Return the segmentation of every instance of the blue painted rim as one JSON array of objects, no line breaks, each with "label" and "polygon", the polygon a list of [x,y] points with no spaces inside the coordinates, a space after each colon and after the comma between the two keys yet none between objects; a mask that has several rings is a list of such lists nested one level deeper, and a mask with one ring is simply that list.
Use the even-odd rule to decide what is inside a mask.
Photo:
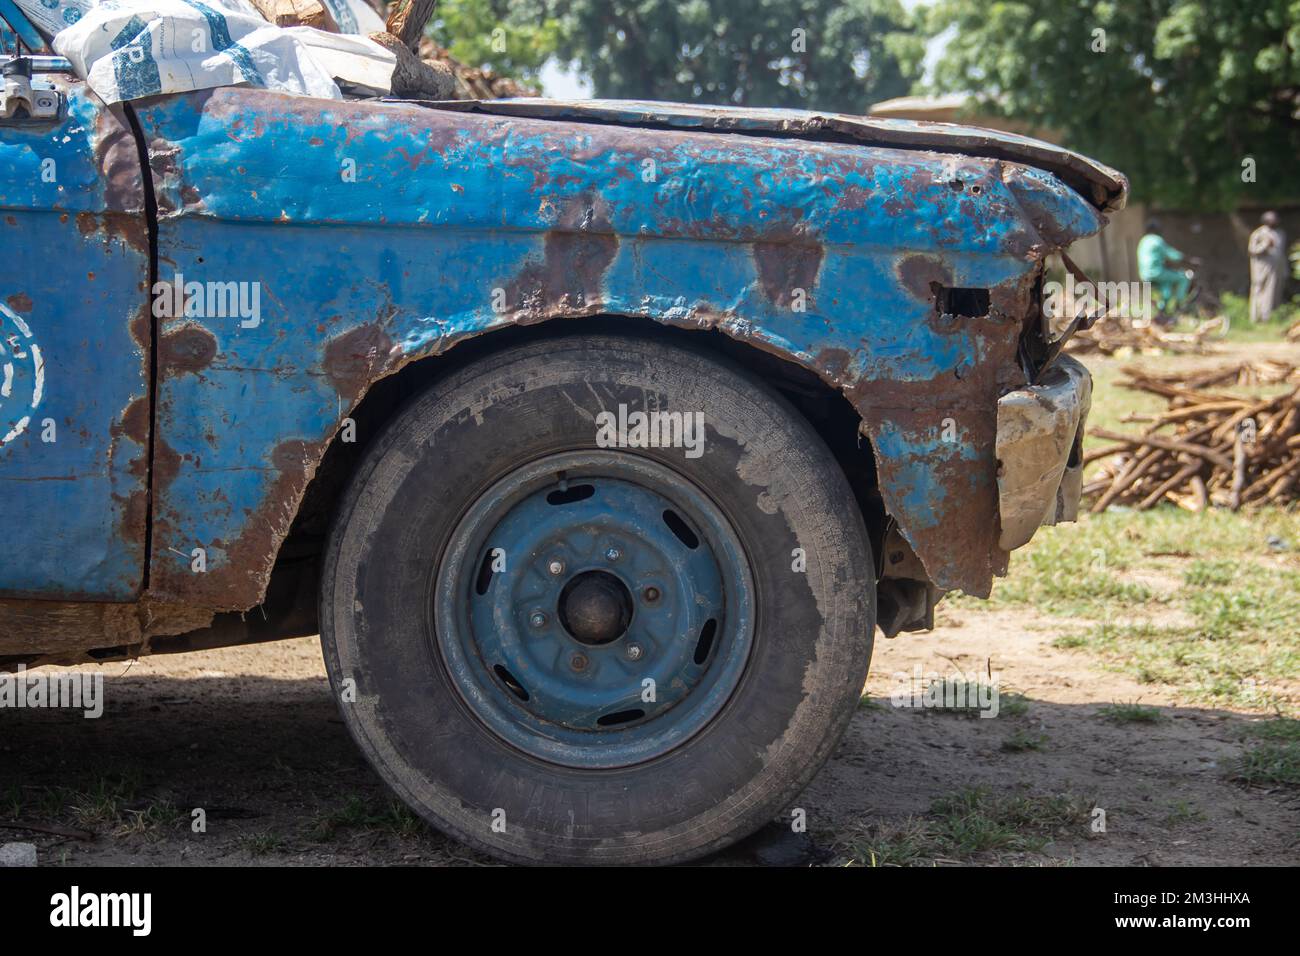
[{"label": "blue painted rim", "polygon": [[[443,557],[434,589],[433,614],[437,647],[464,703],[491,731],[524,753],[553,763],[590,769],[622,767],[663,756],[699,732],[723,709],[741,679],[753,642],[753,583],[744,549],[722,510],[688,479],[662,464],[622,451],[584,451],[553,455],[518,468],[479,497],[455,529]],[[624,596],[631,613],[597,644],[574,635],[565,613],[575,581],[595,577]]]}]

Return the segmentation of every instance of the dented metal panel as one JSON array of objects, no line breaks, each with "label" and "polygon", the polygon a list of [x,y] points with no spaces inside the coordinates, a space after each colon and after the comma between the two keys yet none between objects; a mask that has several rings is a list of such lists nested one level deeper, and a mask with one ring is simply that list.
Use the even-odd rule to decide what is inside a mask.
[{"label": "dented metal panel", "polygon": [[611,100],[562,101],[530,97],[487,100],[438,102],[437,108],[571,120],[800,137],[831,140],[845,138],[872,145],[978,155],[1029,164],[1053,174],[1082,193],[1105,212],[1123,208],[1129,186],[1123,174],[1092,159],[1050,143],[1014,133],[948,123],[873,117],[792,109],[723,107],[681,103]]},{"label": "dented metal panel", "polygon": [[139,151],[122,111],[106,108],[75,83],[59,82],[68,104],[58,121],[4,124],[0,132],[0,366],[0,527],[11,541],[0,567],[0,596],[127,602],[137,596],[143,584],[147,509],[150,330],[148,312],[149,251]]},{"label": "dented metal panel", "polygon": [[[302,494],[339,424],[372,383],[407,363],[504,325],[586,315],[642,316],[685,328],[716,329],[811,369],[851,399],[875,447],[884,502],[937,586],[984,594],[1007,560],[998,538],[995,442],[998,397],[1027,383],[1016,353],[1043,256],[1058,244],[1101,228],[1099,211],[1059,178],[1002,159],[871,146],[456,112],[408,104],[315,101],[244,89],[224,89],[149,101],[138,108],[159,198],[159,280],[253,283],[260,291],[259,317],[178,315],[159,320],[158,401],[151,592],[162,598],[244,609],[257,602]],[[935,308],[937,288],[988,289],[987,315],[947,315]],[[207,571],[192,574],[189,554],[204,547]]]},{"label": "dented metal panel", "polygon": [[[1081,448],[1083,428],[1090,408],[1091,380],[1088,371],[1075,359],[1062,355],[1037,384],[1009,392],[998,401],[996,451],[999,462],[998,483],[1001,532],[999,543],[1007,552],[1025,545],[1041,525],[1075,520],[1081,489],[1082,459],[1073,453]],[[1068,471],[1072,480],[1062,483]]]}]

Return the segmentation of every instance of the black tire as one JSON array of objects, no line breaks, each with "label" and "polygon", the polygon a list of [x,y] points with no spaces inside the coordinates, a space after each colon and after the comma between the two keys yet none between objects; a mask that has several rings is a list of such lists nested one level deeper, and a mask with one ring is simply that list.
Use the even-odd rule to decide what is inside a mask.
[{"label": "black tire", "polygon": [[[861,515],[839,465],[818,435],[782,396],[729,362],[647,337],[564,335],[486,356],[432,387],[406,407],[367,452],[336,515],[323,568],[320,616],[325,661],[344,721],[365,756],[397,794],[432,825],[476,848],[508,861],[567,864],[674,863],[704,855],[744,837],[783,812],[828,758],[854,711],[868,670],[875,619],[874,561]],[[748,557],[757,604],[751,645],[740,681],[712,721],[672,750],[642,763],[609,769],[565,767],[522,752],[488,729],[456,688],[435,634],[431,596],[443,551],[462,516],[496,479],[522,464],[556,452],[595,448],[594,415],[622,403],[642,409],[649,407],[704,410],[706,453],[688,460],[679,448],[626,450],[683,474],[726,513]],[[806,573],[793,570],[795,548],[806,554]],[[355,686],[355,702],[344,702],[343,690]]]}]

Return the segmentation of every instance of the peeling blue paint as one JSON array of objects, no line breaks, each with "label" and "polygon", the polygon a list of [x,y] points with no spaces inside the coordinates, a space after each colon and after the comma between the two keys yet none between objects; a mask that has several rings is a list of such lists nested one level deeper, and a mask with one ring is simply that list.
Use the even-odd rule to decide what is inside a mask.
[{"label": "peeling blue paint", "polygon": [[[786,139],[759,124],[748,135],[455,111],[405,103],[317,101],[229,87],[137,103],[157,200],[157,279],[257,284],[262,313],[251,327],[235,316],[159,316],[148,590],[160,599],[236,610],[256,605],[304,491],[335,432],[376,380],[471,337],[511,325],[591,315],[641,317],[688,329],[714,329],[803,366],[849,397],[875,447],[883,501],[939,586],[980,593],[1006,562],[998,548],[993,433],[998,395],[1024,381],[1016,349],[1044,254],[1105,222],[1094,204],[1053,175],[1000,158],[879,145]],[[143,306],[140,253],[119,239],[71,236],[54,211],[78,201],[90,212],[104,208],[103,172],[89,131],[103,115],[77,94],[65,146],[67,196],[48,194],[30,180],[46,140],[0,133],[0,206],[18,210],[37,238],[25,270],[57,248],[112,274],[115,290],[91,321],[85,291],[37,286],[50,319],[76,335],[87,374],[114,383],[87,408],[99,435],[110,434],[128,400],[140,396],[143,351],[126,331],[133,306]],[[116,585],[81,571],[88,593],[128,596],[143,561],[101,541],[99,562],[118,571]],[[990,290],[988,316],[941,317],[934,306],[936,286]],[[74,493],[75,501],[118,500],[125,472],[114,486]],[[51,573],[47,566],[27,579],[7,570],[0,592]],[[958,431],[955,443],[935,437],[947,417]],[[206,573],[190,571],[195,547],[206,551]],[[110,462],[118,470],[139,460],[128,454]],[[103,464],[111,446],[87,445]],[[87,521],[80,534],[107,534]]]},{"label": "peeling blue paint", "polygon": [[[56,123],[6,126],[0,130],[0,229],[5,253],[0,259],[0,298],[29,328],[44,365],[43,395],[38,407],[25,409],[17,389],[0,399],[0,439],[19,415],[31,416],[24,432],[0,446],[0,527],[12,536],[0,569],[0,596],[126,601],[138,596],[144,577],[146,446],[148,381],[147,326],[138,323],[147,296],[148,246],[131,244],[144,235],[144,211],[137,160],[133,174],[135,192],[120,190],[121,163],[135,159],[133,141],[113,116],[80,95],[72,95],[66,115]],[[134,402],[140,430],[133,435],[126,417]],[[133,148],[125,154],[113,148],[125,141]]]}]

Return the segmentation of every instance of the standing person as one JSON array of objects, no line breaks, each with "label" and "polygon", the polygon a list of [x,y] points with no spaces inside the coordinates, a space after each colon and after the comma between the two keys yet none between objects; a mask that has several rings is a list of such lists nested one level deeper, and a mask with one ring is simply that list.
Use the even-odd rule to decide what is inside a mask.
[{"label": "standing person", "polygon": [[1183,302],[1188,292],[1189,280],[1184,268],[1174,268],[1185,262],[1185,256],[1166,242],[1161,235],[1159,221],[1152,219],[1147,221],[1144,234],[1137,245],[1138,272],[1140,280],[1151,283],[1158,312],[1174,313]]},{"label": "standing person", "polygon": [[1276,212],[1269,210],[1261,216],[1261,225],[1249,236],[1248,251],[1250,262],[1250,290],[1249,311],[1252,322],[1266,322],[1279,302],[1285,281],[1286,253],[1285,235],[1278,226],[1279,220]]}]

